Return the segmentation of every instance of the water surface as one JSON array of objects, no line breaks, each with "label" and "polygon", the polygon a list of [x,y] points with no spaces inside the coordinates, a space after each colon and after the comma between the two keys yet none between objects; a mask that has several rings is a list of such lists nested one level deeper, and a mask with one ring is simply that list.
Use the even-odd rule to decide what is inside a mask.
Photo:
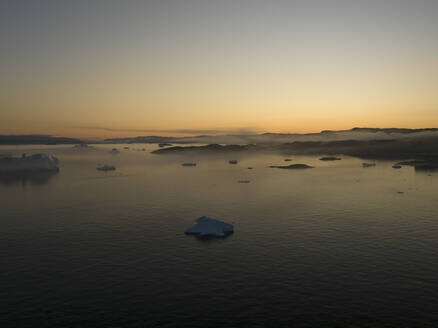
[{"label": "water surface", "polygon": [[[324,162],[315,157],[295,156],[291,162],[284,162],[281,155],[237,155],[208,157],[191,155],[184,157],[150,155],[156,145],[129,145],[100,145],[90,149],[76,149],[69,146],[1,146],[0,153],[14,154],[48,152],[58,157],[61,164],[59,173],[34,176],[11,176],[0,178],[0,323],[2,327],[235,327],[239,326],[256,327],[373,327],[386,325],[392,327],[434,327],[438,322],[438,266],[436,258],[438,249],[438,174],[414,171],[410,166],[395,170],[391,168],[392,162],[377,161],[377,167],[361,168],[363,160],[342,156],[342,161]],[[226,239],[202,240],[182,233],[202,214],[235,224],[235,233]],[[268,169],[268,165],[287,165],[302,162],[316,168],[305,170]],[[117,165],[115,172],[96,171],[98,164]],[[197,162],[197,167],[182,167],[181,162]],[[115,146],[122,152],[116,156],[108,152]],[[238,165],[227,164],[229,159],[238,159]],[[238,180],[251,180],[246,185]]]}]

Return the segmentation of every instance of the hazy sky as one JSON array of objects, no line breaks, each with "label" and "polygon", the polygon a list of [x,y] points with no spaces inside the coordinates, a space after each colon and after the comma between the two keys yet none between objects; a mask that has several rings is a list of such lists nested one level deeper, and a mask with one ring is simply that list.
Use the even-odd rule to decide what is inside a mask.
[{"label": "hazy sky", "polygon": [[249,131],[302,132],[349,128],[355,126],[380,127],[438,127],[438,0],[264,0],[192,0],[158,1],[120,0],[84,1],[0,0],[0,134],[17,133],[45,133],[73,136],[114,136],[156,134],[167,135]]}]

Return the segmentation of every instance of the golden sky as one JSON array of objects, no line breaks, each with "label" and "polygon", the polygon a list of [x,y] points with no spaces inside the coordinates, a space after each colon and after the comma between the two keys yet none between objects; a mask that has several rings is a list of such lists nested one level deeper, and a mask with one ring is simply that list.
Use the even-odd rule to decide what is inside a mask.
[{"label": "golden sky", "polygon": [[407,1],[401,0],[339,1],[226,1],[109,1],[57,1],[33,2],[2,1],[0,11],[0,41],[4,50],[0,54],[0,134],[20,134],[35,133],[98,138],[145,135],[178,135],[253,132],[313,132],[325,129],[347,129],[353,127],[438,127],[438,1]]}]

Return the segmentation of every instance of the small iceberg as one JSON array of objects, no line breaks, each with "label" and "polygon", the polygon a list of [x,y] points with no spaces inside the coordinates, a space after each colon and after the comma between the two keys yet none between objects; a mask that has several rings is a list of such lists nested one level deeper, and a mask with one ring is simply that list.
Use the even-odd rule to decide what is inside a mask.
[{"label": "small iceberg", "polygon": [[182,163],[181,165],[185,167],[192,167],[196,166],[196,163]]},{"label": "small iceberg", "polygon": [[238,161],[236,160],[229,160],[229,164],[238,164]]},{"label": "small iceberg", "polygon": [[104,166],[100,166],[96,168],[97,170],[104,171],[112,171],[116,170],[116,167],[111,165],[102,165]]},{"label": "small iceberg", "polygon": [[210,236],[217,237],[225,237],[234,232],[234,228],[232,224],[231,224],[214,219],[204,216],[202,216],[196,220],[197,224],[189,228],[185,232],[185,234],[192,234],[196,235],[200,237],[206,237]]},{"label": "small iceberg", "polygon": [[0,171],[7,172],[23,172],[46,171],[59,171],[59,162],[57,158],[49,154],[35,154],[27,157],[25,153],[20,157],[4,157],[0,158]]},{"label": "small iceberg", "polygon": [[375,163],[364,163],[366,162],[362,163],[362,167],[364,168],[377,166],[376,165]]}]

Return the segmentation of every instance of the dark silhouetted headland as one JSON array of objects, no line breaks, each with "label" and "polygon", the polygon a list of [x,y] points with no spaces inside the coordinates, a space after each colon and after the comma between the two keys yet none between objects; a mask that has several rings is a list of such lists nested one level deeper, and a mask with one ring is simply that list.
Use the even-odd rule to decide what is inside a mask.
[{"label": "dark silhouetted headland", "polygon": [[0,145],[23,145],[27,144],[28,145],[32,144],[45,145],[68,144],[81,144],[84,142],[79,139],[63,137],[55,137],[48,135],[0,135]]},{"label": "dark silhouetted headland", "polygon": [[288,169],[306,169],[313,168],[313,167],[306,164],[290,164],[292,165],[284,166],[275,166],[273,165],[269,167],[271,168]]},{"label": "dark silhouetted headland", "polygon": [[387,140],[408,138],[413,137],[438,136],[438,128],[415,129],[395,128],[353,128],[348,130],[341,130],[337,131],[325,130],[318,133],[308,133],[304,134],[292,133],[273,133],[249,134],[205,135],[181,137],[157,136],[140,136],[132,138],[119,138],[105,139],[105,143],[125,143],[178,144],[188,144],[192,143],[205,144],[238,144],[242,145],[251,144],[271,144],[288,143],[298,141],[331,141],[354,140]]},{"label": "dark silhouetted headland", "polygon": [[223,145],[213,144],[204,146],[170,147],[153,151],[156,154],[182,154],[186,153],[207,154],[232,153],[239,152],[263,152],[276,153],[286,155],[320,155],[327,156],[328,160],[337,159],[336,155],[345,155],[370,159],[420,160],[430,164],[435,163],[438,159],[438,135],[417,137],[418,136],[395,139],[369,140],[351,140],[329,141],[297,141],[288,143],[268,144],[230,145]]}]

